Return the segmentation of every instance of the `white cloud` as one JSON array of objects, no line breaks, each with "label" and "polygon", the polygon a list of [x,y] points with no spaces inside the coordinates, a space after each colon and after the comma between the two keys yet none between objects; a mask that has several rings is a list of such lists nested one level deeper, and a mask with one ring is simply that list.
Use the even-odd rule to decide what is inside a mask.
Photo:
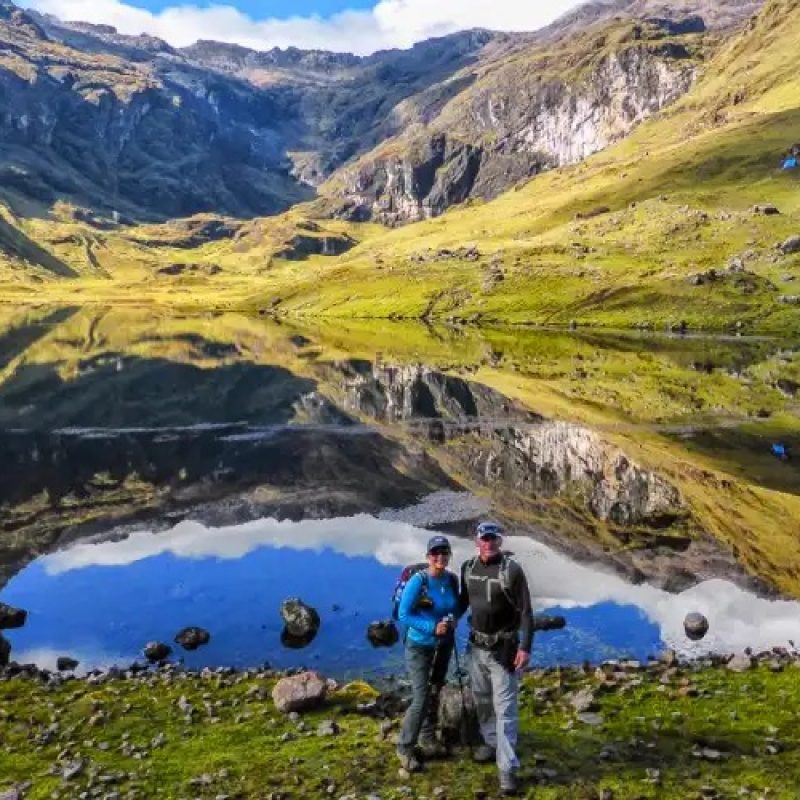
[{"label": "white cloud", "polygon": [[539,29],[567,11],[581,4],[582,0],[434,0],[380,0],[373,9],[343,11],[328,19],[315,16],[255,21],[228,4],[201,8],[191,5],[175,5],[157,14],[114,0],[28,0],[31,7],[41,12],[53,14],[63,20],[75,20],[113,25],[122,33],[133,35],[148,33],[159,37],[176,46],[186,46],[200,39],[211,39],[239,44],[259,50],[290,46],[367,54],[380,49],[409,46],[424,39],[460,30],[478,27],[509,31],[526,31]]}]

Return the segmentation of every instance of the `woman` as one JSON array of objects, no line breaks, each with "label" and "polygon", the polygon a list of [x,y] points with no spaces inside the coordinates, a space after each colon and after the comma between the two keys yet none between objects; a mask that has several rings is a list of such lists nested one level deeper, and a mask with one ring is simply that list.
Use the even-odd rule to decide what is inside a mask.
[{"label": "woman", "polygon": [[446,755],[446,750],[435,740],[435,729],[439,692],[445,681],[453,646],[455,618],[458,613],[458,578],[447,570],[451,554],[450,542],[443,536],[434,536],[429,540],[427,548],[427,567],[412,576],[402,593],[398,614],[399,621],[406,627],[406,663],[413,694],[412,702],[406,713],[397,749],[401,765],[409,772],[420,771],[421,765],[415,751],[417,747],[425,759]]}]

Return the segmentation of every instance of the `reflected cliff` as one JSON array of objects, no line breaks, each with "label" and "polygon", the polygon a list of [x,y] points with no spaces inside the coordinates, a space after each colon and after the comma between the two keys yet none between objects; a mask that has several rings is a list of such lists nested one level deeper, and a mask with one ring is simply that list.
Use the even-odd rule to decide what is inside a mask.
[{"label": "reflected cliff", "polygon": [[225,527],[265,518],[296,521],[371,514],[412,505],[433,492],[456,491],[481,501],[470,517],[421,523],[457,535],[467,534],[476,517],[490,513],[524,534],[586,563],[601,563],[632,584],[647,583],[676,592],[717,577],[763,592],[775,587],[800,593],[800,557],[776,558],[774,530],[789,541],[800,484],[796,463],[777,463],[768,450],[773,439],[800,446],[791,390],[800,357],[790,343],[761,339],[697,338],[589,331],[487,330],[356,323],[301,328],[240,314],[162,314],[146,309],[3,309],[0,317],[0,463],[15,465],[0,484],[0,579],[6,580],[37,555],[107,531],[165,530],[184,520]]}]

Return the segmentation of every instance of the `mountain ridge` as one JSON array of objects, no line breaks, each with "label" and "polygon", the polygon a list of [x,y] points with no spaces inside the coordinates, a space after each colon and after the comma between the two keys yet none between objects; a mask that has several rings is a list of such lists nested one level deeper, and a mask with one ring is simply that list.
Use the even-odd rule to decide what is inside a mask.
[{"label": "mountain ridge", "polygon": [[[275,214],[316,195],[326,183],[375,148],[434,122],[444,109],[466,93],[490,66],[527,52],[535,60],[537,48],[552,47],[534,34],[510,34],[478,30],[461,32],[419,43],[408,50],[381,51],[365,57],[293,48],[263,53],[225,43],[201,42],[180,50],[153,36],[125,37],[109,26],[67,22],[20,9],[4,0],[3,43],[13,56],[0,69],[7,114],[3,134],[14,150],[1,169],[7,185],[0,198],[23,211],[30,202],[47,207],[57,196],[104,215],[149,221],[206,212],[252,217]],[[537,153],[514,154],[494,161],[492,191],[478,196],[491,196],[538,171],[549,159]],[[120,85],[137,84],[109,115],[126,118],[124,140],[107,132],[109,110],[99,107],[115,96]],[[441,210],[472,195],[453,186],[442,193]],[[343,202],[358,207],[355,219],[374,214],[353,192]],[[469,147],[481,150],[484,130],[461,132]],[[620,13],[618,3],[592,12],[594,22]],[[66,110],[62,119],[36,126],[54,109]],[[13,116],[31,121],[25,133],[9,121]],[[337,214],[335,198],[319,207]],[[68,71],[78,79],[69,85],[62,79]],[[721,5],[739,8],[742,0],[729,0]],[[421,216],[416,212],[402,216],[404,222]],[[94,119],[93,125],[77,120],[80,115]],[[78,175],[88,163],[88,180]],[[378,221],[395,221],[377,211]]]}]

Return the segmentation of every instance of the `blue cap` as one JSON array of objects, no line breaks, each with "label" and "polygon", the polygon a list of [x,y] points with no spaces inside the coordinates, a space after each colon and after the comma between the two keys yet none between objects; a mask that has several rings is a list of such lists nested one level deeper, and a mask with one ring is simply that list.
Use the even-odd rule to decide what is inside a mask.
[{"label": "blue cap", "polygon": [[496,538],[502,536],[504,531],[500,524],[493,522],[486,521],[478,524],[476,531],[476,536],[480,539]]},{"label": "blue cap", "polygon": [[436,535],[429,539],[427,546],[427,554],[431,553],[434,549],[444,549],[451,550],[451,546],[449,540],[444,535]]}]

